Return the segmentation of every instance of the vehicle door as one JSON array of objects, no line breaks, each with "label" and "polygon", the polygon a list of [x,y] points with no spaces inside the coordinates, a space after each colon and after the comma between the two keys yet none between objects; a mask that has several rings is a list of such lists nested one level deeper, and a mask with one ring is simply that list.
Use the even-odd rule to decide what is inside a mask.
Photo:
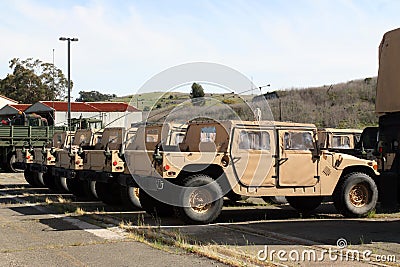
[{"label": "vehicle door", "polygon": [[271,126],[270,128],[256,128],[252,129],[240,128],[235,128],[233,131],[231,153],[233,169],[237,180],[242,184],[246,186],[265,187],[276,185],[275,172],[274,163],[275,165],[275,148],[276,144],[275,131]]},{"label": "vehicle door", "polygon": [[279,130],[280,154],[277,163],[279,170],[278,180],[280,186],[314,186],[318,181],[318,158],[315,154],[315,150],[314,134],[312,130]]}]

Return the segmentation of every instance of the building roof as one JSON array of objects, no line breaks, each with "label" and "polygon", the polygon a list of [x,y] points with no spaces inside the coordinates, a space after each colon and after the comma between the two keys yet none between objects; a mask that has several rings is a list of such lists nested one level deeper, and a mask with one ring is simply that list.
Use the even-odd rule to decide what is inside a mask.
[{"label": "building roof", "polygon": [[135,107],[123,102],[86,102],[86,104],[88,104],[98,109],[102,112],[126,112],[124,111],[133,112],[138,112],[139,110]]},{"label": "building roof", "polygon": [[15,115],[22,111],[24,111],[32,104],[8,104],[1,108],[0,111],[0,115],[3,116],[8,116]]},{"label": "building roof", "polygon": [[[133,112],[139,112],[138,109],[126,103],[122,102],[71,102],[71,112],[126,112],[124,111]],[[27,107],[25,111],[28,113],[39,112],[57,111],[64,112],[68,112],[68,102],[64,101],[40,101],[36,103]]]},{"label": "building roof", "polygon": [[[84,102],[71,102],[71,111],[74,112],[98,112],[101,110],[99,110],[95,107],[88,104]],[[68,111],[68,102],[62,101],[39,101],[43,104],[57,111]]]},{"label": "building roof", "polygon": [[[68,110],[68,102],[62,101],[39,101],[29,107],[24,111],[27,113],[32,113],[43,112],[56,111],[67,112]],[[83,102],[71,102],[71,112],[100,112],[98,109]]]},{"label": "building roof", "polygon": [[18,103],[18,101],[14,100],[3,95],[0,95],[0,98],[2,98],[11,102]]},{"label": "building roof", "polygon": [[15,109],[19,111],[25,111],[28,107],[32,105],[33,104],[10,104],[8,105]]}]

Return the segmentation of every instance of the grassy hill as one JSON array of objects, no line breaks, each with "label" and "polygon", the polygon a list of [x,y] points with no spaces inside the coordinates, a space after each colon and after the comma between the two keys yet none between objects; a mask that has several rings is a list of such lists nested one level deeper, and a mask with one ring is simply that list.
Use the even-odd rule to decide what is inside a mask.
[{"label": "grassy hill", "polygon": [[[377,124],[377,118],[374,112],[375,107],[376,85],[376,77],[372,78],[366,78],[328,86],[324,86],[312,88],[299,88],[276,91],[278,98],[267,100],[275,120],[291,121],[296,122],[313,123],[320,127],[355,128],[360,128]],[[138,106],[138,108],[146,111],[154,107],[152,119],[156,120],[163,117],[175,106],[190,99],[188,94],[173,92],[165,94],[161,92],[155,92],[131,96],[121,97],[113,100],[128,102],[132,100],[133,105]],[[243,112],[245,105],[242,100],[251,101],[253,97],[252,95],[241,95],[241,96],[230,94],[206,94],[207,97],[211,97],[219,100],[226,104],[230,105],[233,109],[239,112]],[[213,107],[210,112],[218,112],[218,107]],[[206,86],[204,91],[208,92]]]},{"label": "grassy hill", "polygon": [[296,89],[278,92],[280,99],[274,99],[269,101],[270,106],[275,118],[279,118],[279,101],[281,101],[282,111],[282,120],[288,120],[298,122],[311,122],[320,127],[355,128],[360,128],[377,124],[377,117],[374,112],[375,108],[376,86],[377,81],[376,78],[366,78],[333,85],[314,88]]}]

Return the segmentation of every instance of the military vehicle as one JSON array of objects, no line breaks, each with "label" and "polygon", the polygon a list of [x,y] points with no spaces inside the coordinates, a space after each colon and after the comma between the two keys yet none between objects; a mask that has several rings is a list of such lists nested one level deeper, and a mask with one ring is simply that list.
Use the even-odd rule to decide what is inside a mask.
[{"label": "military vehicle", "polygon": [[362,130],[354,129],[341,129],[327,128],[318,130],[318,141],[321,148],[327,149],[331,151],[349,154],[361,158],[367,159],[371,159],[375,160],[376,158],[374,154],[377,142],[378,127],[374,127],[370,126],[372,127],[367,127]]},{"label": "military vehicle", "polygon": [[400,60],[400,28],[385,33],[379,47],[379,67],[377,83],[376,106],[376,112],[379,117],[378,142],[376,154],[378,158],[378,163],[382,178],[381,179],[382,183],[380,188],[382,192],[381,197],[382,206],[389,210],[396,210],[396,202],[400,202],[400,148],[399,144],[400,140],[400,103],[399,99],[400,95],[400,79],[398,67]]},{"label": "military vehicle", "polygon": [[43,180],[43,176],[37,173],[33,173],[30,169],[30,165],[33,164],[34,160],[34,148],[30,147],[25,147],[17,149],[16,149],[15,153],[16,157],[15,163],[13,165],[15,169],[24,170],[24,177],[27,182],[31,185],[35,187],[44,187],[45,185]]},{"label": "military vehicle", "polygon": [[341,152],[345,153],[349,150],[354,150],[355,146],[359,142],[361,134],[362,134],[362,130],[356,129],[344,129],[326,128],[318,129],[318,143],[321,148],[326,149],[337,152]]},{"label": "military vehicle", "polygon": [[43,184],[50,189],[57,192],[69,192],[66,183],[66,178],[57,176],[52,176],[53,171],[52,169],[56,163],[56,155],[57,151],[62,150],[68,150],[70,145],[72,142],[75,132],[63,132],[55,133],[53,137],[52,144],[42,148],[33,148],[33,160],[30,165],[26,168],[25,172],[31,173],[35,178],[35,176],[42,177]]},{"label": "military vehicle", "polygon": [[16,150],[25,148],[28,149],[32,149],[35,147],[42,147],[48,144],[51,140],[55,132],[66,131],[65,127],[48,126],[46,120],[38,115],[21,113],[11,120],[5,125],[0,125],[0,160],[1,168],[12,172],[16,172],[24,169],[24,165],[15,165],[16,161]]},{"label": "military vehicle", "polygon": [[[142,196],[131,173],[135,167],[138,173],[139,172],[142,164],[147,164],[142,159],[152,155],[155,148],[158,146],[162,149],[173,150],[178,150],[178,144],[182,142],[186,131],[186,124],[164,123],[166,124],[150,124],[144,125],[138,128],[135,137],[126,146],[124,156],[125,162],[124,171],[118,175],[117,180],[120,185],[121,199],[124,205],[133,208],[143,208],[153,214],[153,207],[147,203],[149,203],[146,192]],[[164,214],[167,215],[171,214],[171,209],[166,208],[162,211],[159,211],[160,215]],[[141,158],[140,161],[133,163],[136,159]],[[140,197],[144,203],[144,205],[141,204]],[[130,168],[126,166],[128,164]]]},{"label": "military vehicle", "polygon": [[[55,150],[69,147],[73,136],[73,132],[71,133],[59,131],[60,132],[55,132],[53,138],[44,147],[37,147],[29,146],[20,148],[16,148],[15,154],[16,156],[16,162],[13,164],[15,168],[24,170],[24,176],[27,182],[34,186],[47,187],[56,191],[66,191],[65,183],[65,179],[55,179],[51,177],[51,172],[43,176],[51,167],[55,165]],[[71,118],[71,129],[98,129],[95,127],[102,127],[102,120],[91,118]],[[40,116],[35,116],[35,118],[40,118]]]},{"label": "military vehicle", "polygon": [[377,160],[376,153],[375,154],[377,147],[379,134],[378,133],[379,128],[374,126],[365,127],[360,137],[360,138],[359,142],[355,145],[354,151],[355,149],[355,153],[354,155],[361,158],[368,159]]},{"label": "military vehicle", "polygon": [[[167,205],[173,206],[177,216],[187,223],[211,223],[218,217],[222,208],[224,194],[231,191],[239,195],[256,197],[271,196],[285,196],[291,206],[302,213],[309,213],[321,204],[323,196],[333,196],[335,206],[339,212],[348,217],[365,216],[375,208],[378,196],[376,181],[378,175],[376,171],[377,165],[375,161],[360,159],[350,155],[320,149],[317,140],[317,130],[315,125],[266,121],[257,122],[251,121],[193,121],[189,123],[183,142],[179,146],[180,151],[161,149],[157,146],[151,158],[144,159],[144,154],[131,151],[130,168],[137,184],[141,188],[139,196],[142,206],[147,206],[146,211],[150,210],[149,206],[160,211]],[[173,191],[177,184],[181,187],[178,191]]]},{"label": "military vehicle", "polygon": [[[344,153],[360,157],[362,156],[361,149],[356,148],[360,142],[360,137],[364,131],[357,129],[346,129],[326,128],[322,128],[317,130],[319,148],[335,152]],[[286,202],[284,197],[264,197],[263,199],[267,202],[272,202],[278,204],[282,204]],[[366,154],[365,149],[364,152]]]},{"label": "military vehicle", "polygon": [[96,198],[97,196],[94,188],[94,184],[87,183],[81,180],[77,175],[79,170],[83,170],[83,160],[84,150],[94,149],[95,145],[100,143],[103,130],[80,129],[75,132],[72,144],[68,150],[57,150],[55,154],[56,158],[55,166],[52,169],[51,176],[55,179],[66,179],[67,186],[70,192],[77,196],[82,197]]},{"label": "military vehicle", "polygon": [[112,205],[117,205],[122,203],[120,193],[119,185],[116,178],[118,174],[124,172],[125,168],[125,164],[123,156],[123,149],[127,141],[129,141],[136,132],[136,128],[126,130],[122,127],[105,128],[101,137],[101,141],[95,145],[94,149],[84,150],[82,155],[83,163],[83,169],[76,169],[76,174],[79,178],[88,182],[89,183],[94,185],[97,197],[105,203]]}]

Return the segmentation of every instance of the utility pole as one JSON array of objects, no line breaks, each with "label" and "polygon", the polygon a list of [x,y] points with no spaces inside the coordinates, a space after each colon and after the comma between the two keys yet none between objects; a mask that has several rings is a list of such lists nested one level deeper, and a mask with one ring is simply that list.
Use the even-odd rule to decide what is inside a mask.
[{"label": "utility pole", "polygon": [[[72,38],[60,37],[59,40],[62,41],[67,41],[68,43],[67,49],[68,49],[68,71],[68,111],[68,131],[71,131],[71,106],[70,93],[71,89],[70,72],[70,42],[73,41],[78,41],[78,38]],[[71,151],[72,147],[72,143],[70,141],[70,146],[69,150]]]}]

